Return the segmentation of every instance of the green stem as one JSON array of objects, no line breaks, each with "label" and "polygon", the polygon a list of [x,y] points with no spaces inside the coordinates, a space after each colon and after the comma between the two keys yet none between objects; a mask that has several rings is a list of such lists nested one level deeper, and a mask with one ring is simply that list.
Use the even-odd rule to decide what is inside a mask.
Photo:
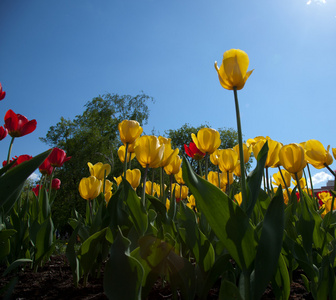
[{"label": "green stem", "polygon": [[145,198],[146,184],[148,169],[149,169],[148,164],[145,169],[144,175],[143,178],[143,184],[142,197],[142,201],[143,209],[145,209]]},{"label": "green stem", "polygon": [[208,180],[208,158],[209,154],[207,153],[206,152],[205,159],[205,179]]},{"label": "green stem", "polygon": [[220,172],[219,165],[217,165],[217,169],[218,179],[218,188],[220,189],[221,188],[220,185],[221,184],[220,177]]},{"label": "green stem", "polygon": [[304,201],[302,190],[300,184],[300,183],[297,173],[295,173],[295,177],[297,185],[299,190],[300,198],[301,201]]},{"label": "green stem", "polygon": [[268,167],[266,167],[265,170],[266,176],[265,174],[266,179],[267,189],[268,194],[270,197],[270,191],[269,182]]},{"label": "green stem", "polygon": [[234,88],[234,96],[236,112],[237,126],[238,132],[239,152],[240,157],[241,175],[240,182],[241,182],[242,202],[242,206],[246,211],[247,207],[247,200],[246,185],[245,174],[244,169],[245,171],[244,162],[244,155],[243,148],[242,133],[240,116],[238,98],[237,92],[237,88],[235,86]]},{"label": "green stem", "polygon": [[229,183],[230,179],[229,171],[227,171],[227,184],[228,190],[227,195],[230,196],[230,181]]},{"label": "green stem", "polygon": [[288,198],[290,198],[290,195],[289,190],[284,177],[281,169],[279,165],[278,167],[279,171],[285,186],[285,187],[287,191]]},{"label": "green stem", "polygon": [[10,158],[11,152],[15,137],[12,137],[9,148],[7,159],[7,164],[9,164],[10,160]]},{"label": "green stem", "polygon": [[128,147],[129,143],[126,143],[125,148],[125,153],[124,168],[124,178],[126,178],[127,164],[127,157]]},{"label": "green stem", "polygon": [[336,177],[336,175],[334,171],[326,164],[324,164],[327,169],[331,172],[334,177]]},{"label": "green stem", "polygon": [[163,174],[164,171],[163,167],[160,167],[159,171],[160,173],[160,198],[163,203],[164,199],[164,191],[163,193],[164,189]]},{"label": "green stem", "polygon": [[309,166],[309,164],[307,164],[307,168],[310,181],[310,183],[312,191],[312,196],[315,200],[314,188],[313,187],[312,178]]},{"label": "green stem", "polygon": [[201,160],[198,160],[198,164],[199,174],[202,178],[203,177],[203,173],[202,169]]}]

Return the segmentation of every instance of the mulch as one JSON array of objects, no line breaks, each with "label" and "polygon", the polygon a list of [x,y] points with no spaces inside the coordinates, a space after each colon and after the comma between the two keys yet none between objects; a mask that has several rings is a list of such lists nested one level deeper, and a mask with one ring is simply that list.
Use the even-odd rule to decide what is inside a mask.
[{"label": "mulch", "polygon": [[[74,286],[72,273],[65,255],[51,256],[49,261],[35,273],[29,268],[22,269],[15,273],[13,272],[5,277],[0,277],[0,298],[6,299],[15,299],[19,300],[32,299],[40,299],[49,300],[56,299],[93,300],[108,299],[104,293],[103,288],[103,275],[100,279],[90,278],[86,286],[80,282],[77,288]],[[299,273],[294,273],[293,280],[291,287],[291,294],[289,299],[296,300],[308,300],[313,299],[310,293],[305,290],[301,279]],[[147,300],[171,300],[171,293],[168,286],[162,287],[159,280],[153,287],[149,295]],[[218,299],[219,286],[217,284],[209,293],[208,300]],[[269,286],[263,295],[262,300],[268,300],[275,299],[274,294]],[[3,293],[3,289],[11,283],[15,286],[10,296]],[[4,272],[5,268],[0,266],[0,275]]]}]

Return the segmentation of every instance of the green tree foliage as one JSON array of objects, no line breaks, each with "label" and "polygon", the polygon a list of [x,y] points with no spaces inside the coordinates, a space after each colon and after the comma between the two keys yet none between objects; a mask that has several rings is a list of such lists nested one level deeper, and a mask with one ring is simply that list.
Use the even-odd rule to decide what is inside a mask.
[{"label": "green tree foliage", "polygon": [[53,207],[53,217],[55,222],[56,228],[64,228],[71,213],[75,208],[80,212],[84,214],[86,203],[80,196],[78,190],[78,185],[81,178],[90,176],[87,162],[96,163],[100,161],[106,163],[110,163],[112,167],[112,171],[109,178],[112,182],[114,176],[118,176],[122,174],[122,165],[117,156],[117,151],[121,143],[119,138],[118,125],[122,120],[127,119],[137,120],[141,126],[147,123],[149,115],[148,103],[154,100],[143,93],[135,96],[126,95],[108,94],[97,97],[86,103],[85,110],[82,115],[78,115],[72,120],[62,118],[55,126],[51,126],[45,138],[40,138],[41,140],[52,147],[58,147],[66,151],[67,155],[72,157],[62,168],[57,170],[55,176],[61,180],[62,184],[61,188],[58,192]]}]

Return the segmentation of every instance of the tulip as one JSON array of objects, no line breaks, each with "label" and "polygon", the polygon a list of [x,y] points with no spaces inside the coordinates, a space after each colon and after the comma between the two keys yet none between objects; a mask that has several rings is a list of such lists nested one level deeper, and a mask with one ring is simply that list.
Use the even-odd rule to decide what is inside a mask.
[{"label": "tulip", "polygon": [[53,190],[57,190],[60,189],[61,182],[60,179],[56,178],[55,177],[52,181],[51,187]]},{"label": "tulip", "polygon": [[105,200],[108,205],[110,198],[111,200],[112,195],[112,191],[107,191],[104,195]]},{"label": "tulip", "polygon": [[147,181],[146,182],[145,190],[146,194],[153,196],[154,196],[156,192],[156,188],[157,184],[155,182]]},{"label": "tulip", "polygon": [[220,135],[218,131],[214,129],[210,128],[203,128],[198,131],[197,136],[193,133],[191,135],[192,139],[196,146],[201,152],[211,154],[220,146],[221,142]]},{"label": "tulip", "polygon": [[34,131],[36,128],[37,123],[35,119],[29,121],[26,117],[20,114],[15,114],[12,110],[8,110],[5,115],[4,119],[5,123],[5,127],[8,131],[8,134],[12,137],[20,137],[28,134]]},{"label": "tulip", "polygon": [[[306,181],[304,177],[301,177],[299,180],[299,186],[302,188],[300,189],[304,189],[307,185]],[[298,185],[298,182],[295,180],[296,181],[292,181],[293,185]]]},{"label": "tulip", "polygon": [[241,177],[241,171],[240,160],[239,162],[236,166],[233,171],[233,174],[238,177]]},{"label": "tulip", "polygon": [[183,181],[182,169],[181,167],[178,173],[174,175],[175,179],[177,182],[178,183],[183,185],[184,183],[185,185],[184,179]]},{"label": "tulip", "polygon": [[239,157],[237,153],[237,152],[230,148],[231,149],[223,149],[219,158],[219,167],[221,171],[225,173],[228,172],[233,172],[236,166],[239,162]]},{"label": "tulip", "polygon": [[175,190],[175,198],[177,202],[181,202],[180,201],[187,198],[189,191],[188,187],[184,185],[180,185],[176,183],[174,183],[172,187],[173,191]]},{"label": "tulip", "polygon": [[[249,147],[245,144],[243,144],[244,163],[246,164],[249,161],[252,150],[252,147]],[[237,145],[233,147],[233,151],[234,149],[235,153],[236,151],[239,157],[239,146],[237,143]]]},{"label": "tulip", "polygon": [[160,164],[162,160],[164,152],[164,148],[165,146],[160,144],[159,139],[155,136],[143,136],[139,138],[138,137],[134,150],[138,161],[143,168],[149,167],[150,168],[157,168]]},{"label": "tulip", "polygon": [[[126,149],[125,145],[123,145],[119,147],[118,152],[118,156],[121,162],[124,163],[125,159],[125,153]],[[135,156],[135,154],[130,151],[129,152],[130,148],[129,146],[128,148],[127,159],[127,163],[131,161]],[[132,145],[134,144],[129,144]],[[134,148],[133,149],[134,151]]]},{"label": "tulip", "polygon": [[122,181],[122,176],[118,176],[120,177],[114,177],[115,183],[116,181],[117,186],[119,186]]},{"label": "tulip", "polygon": [[71,157],[66,157],[66,152],[63,150],[56,147],[55,147],[49,155],[48,158],[51,165],[51,166],[56,167],[62,167],[63,164],[67,161],[71,159]]},{"label": "tulip", "polygon": [[3,91],[1,83],[0,84],[0,100],[3,100],[5,98],[6,94],[6,93],[7,92]]},{"label": "tulip", "polygon": [[317,198],[318,198],[321,205],[332,199],[332,196],[329,191],[321,191],[316,194]]},{"label": "tulip", "polygon": [[168,211],[170,207],[170,200],[168,199],[166,199],[166,210]]},{"label": "tulip", "polygon": [[[293,143],[281,147],[280,151],[279,152],[279,159],[282,166],[289,172],[293,174],[295,174],[296,180],[300,180],[299,179],[298,173],[299,173],[304,169],[307,164],[307,162],[305,158],[305,152],[303,148],[303,147],[298,144],[294,143]],[[299,190],[301,191],[300,184],[299,186]]]},{"label": "tulip", "polygon": [[246,141],[246,145],[249,147],[252,147],[253,148],[256,143],[260,140],[264,140],[270,138],[267,136],[268,137],[258,136],[257,137],[249,139]]},{"label": "tulip", "polygon": [[274,174],[273,175],[273,179],[274,181],[272,183],[277,186],[282,186],[282,188],[289,187],[291,184],[291,175],[288,171],[284,170],[281,170]]},{"label": "tulip", "polygon": [[196,210],[196,201],[194,196],[192,195],[191,194],[188,198],[188,201],[186,205],[191,209],[194,210]]},{"label": "tulip", "polygon": [[213,165],[218,166],[219,162],[218,160],[219,160],[221,149],[218,149],[214,151],[210,156],[210,161],[211,161]]},{"label": "tulip", "polygon": [[89,201],[94,199],[99,195],[101,190],[102,182],[94,176],[89,176],[91,177],[83,178],[82,178],[79,184],[79,192],[82,198]]},{"label": "tulip", "polygon": [[185,153],[190,157],[196,160],[201,160],[205,155],[206,154],[199,150],[194,142],[190,142],[189,144],[189,148],[185,143],[184,145]]},{"label": "tulip", "polygon": [[124,120],[118,124],[118,129],[120,134],[120,138],[123,143],[126,144],[130,144],[134,142],[142,133],[143,129],[137,121],[133,120]]},{"label": "tulip", "polygon": [[242,193],[241,192],[235,195],[234,196],[234,200],[237,200],[235,201],[239,204],[237,205],[241,205],[242,201]]},{"label": "tulip", "polygon": [[97,179],[102,180],[108,176],[110,174],[111,170],[111,166],[108,164],[104,164],[101,162],[99,162],[94,165],[92,163],[88,162],[87,164],[89,168],[90,174],[91,176],[95,176]]},{"label": "tulip", "polygon": [[[35,197],[38,197],[40,188],[40,185],[37,185],[33,188],[32,189],[33,193],[37,196]],[[42,189],[42,186],[41,187]]]},{"label": "tulip", "polygon": [[222,64],[219,69],[216,61],[215,64],[215,68],[217,71],[220,83],[222,87],[228,90],[241,90],[244,86],[247,80],[253,71],[253,70],[247,72],[249,61],[248,55],[244,51],[237,49],[232,49],[225,52],[223,56],[223,60]]},{"label": "tulip", "polygon": [[[333,201],[332,197],[330,197],[321,207],[321,209],[324,209],[322,213],[321,212],[321,217],[324,218],[326,214],[332,210],[335,210],[336,208],[336,201]],[[333,209],[332,207],[333,204]]]},{"label": "tulip", "polygon": [[208,181],[217,187],[219,187],[221,189],[225,188],[225,186],[227,181],[226,177],[227,178],[226,174],[222,173],[214,172],[215,171],[210,171],[208,175]]},{"label": "tulip", "polygon": [[178,155],[179,151],[178,147],[174,150],[172,149],[171,144],[171,139],[168,139],[160,136],[159,139],[161,145],[164,145],[164,150],[162,159],[159,165],[160,167],[164,167],[168,166],[173,159]]},{"label": "tulip", "polygon": [[1,126],[0,127],[0,141],[4,139],[7,135],[8,134],[8,130],[5,128]]},{"label": "tulip", "polygon": [[47,157],[39,167],[39,171],[40,171],[42,175],[46,175],[50,176],[51,175],[53,170],[53,165],[52,167],[48,158]]},{"label": "tulip", "polygon": [[334,159],[336,159],[336,148],[332,148],[332,151]]},{"label": "tulip", "polygon": [[174,159],[166,166],[165,165],[164,169],[167,175],[173,175],[178,174],[181,168],[182,158],[181,160],[180,156],[176,155]]},{"label": "tulip", "polygon": [[314,166],[315,168],[320,169],[321,169],[330,165],[333,163],[333,159],[329,151],[330,147],[329,145],[326,150],[323,145],[319,141],[312,139],[306,142],[304,147],[306,155],[307,162]]},{"label": "tulip", "polygon": [[141,173],[139,169],[135,169],[131,170],[129,168],[126,172],[126,179],[131,185],[134,190],[139,186],[141,177]]},{"label": "tulip", "polygon": [[[14,162],[12,161],[16,160],[15,163],[10,167],[12,168],[20,164],[33,158],[31,155],[23,154],[25,155],[21,155],[18,157],[16,156],[9,161],[9,163]],[[3,168],[6,164],[7,166],[7,161],[3,161],[2,166],[3,164]]]},{"label": "tulip", "polygon": [[265,168],[272,167],[276,167],[278,163],[279,159],[279,153],[280,149],[282,146],[280,143],[269,138],[268,139],[260,140],[254,145],[253,150],[253,151],[255,158],[257,158],[260,151],[266,142],[267,140],[269,149],[268,151],[267,158],[265,164]]}]

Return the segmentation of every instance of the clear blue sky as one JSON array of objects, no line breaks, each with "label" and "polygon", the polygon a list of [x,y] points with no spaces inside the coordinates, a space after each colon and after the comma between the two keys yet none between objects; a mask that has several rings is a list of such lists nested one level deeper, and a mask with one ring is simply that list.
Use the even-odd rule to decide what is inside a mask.
[{"label": "clear blue sky", "polygon": [[[283,144],[318,139],[326,146],[336,147],[334,134],[336,47],[336,0],[290,0],[183,0],[126,0],[122,1],[102,0],[29,0],[0,0],[0,81],[8,95],[0,104],[0,118],[10,109],[38,122],[36,132],[15,141],[13,155],[27,154],[35,155],[49,148],[37,138],[44,137],[50,127],[58,122],[61,116],[72,119],[83,112],[83,105],[94,97],[108,92],[112,93],[136,95],[142,91],[156,100],[155,104],[151,105],[149,123],[144,129],[149,134],[154,127],[156,134],[164,134],[165,130],[179,128],[186,123],[196,126],[207,122],[212,128],[229,127],[236,128],[233,92],[222,89],[213,65],[216,60],[221,65],[223,52],[232,48],[243,49],[250,57],[250,67],[254,72],[239,95],[244,139],[267,135]],[[10,139],[1,140],[0,153],[5,160]],[[322,170],[313,170],[314,175]]]}]

